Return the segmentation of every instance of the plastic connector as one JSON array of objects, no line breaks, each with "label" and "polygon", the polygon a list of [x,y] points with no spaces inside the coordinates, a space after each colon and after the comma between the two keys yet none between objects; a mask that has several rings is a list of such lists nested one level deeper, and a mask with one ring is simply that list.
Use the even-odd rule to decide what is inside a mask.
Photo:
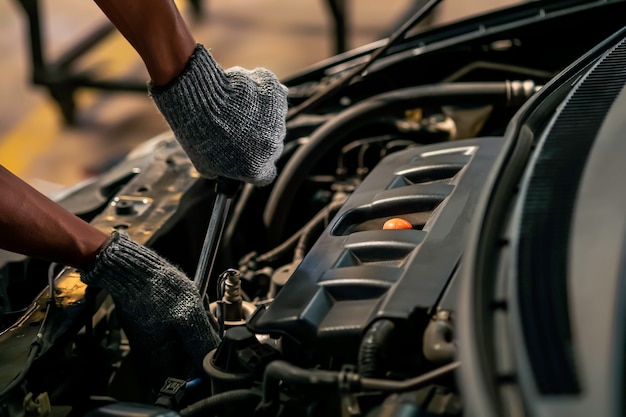
[{"label": "plastic connector", "polygon": [[256,375],[261,375],[267,364],[274,360],[281,359],[281,355],[278,350],[267,344],[263,343],[259,343],[247,347],[238,352],[239,363],[245,368]]},{"label": "plastic connector", "polygon": [[187,382],[185,380],[168,377],[161,389],[160,389],[155,405],[170,409],[176,409],[180,404],[184,395]]},{"label": "plastic connector", "polygon": [[25,397],[23,401],[25,416],[33,417],[48,416],[52,411],[50,400],[46,392],[39,394],[35,399],[33,393],[28,393]]}]

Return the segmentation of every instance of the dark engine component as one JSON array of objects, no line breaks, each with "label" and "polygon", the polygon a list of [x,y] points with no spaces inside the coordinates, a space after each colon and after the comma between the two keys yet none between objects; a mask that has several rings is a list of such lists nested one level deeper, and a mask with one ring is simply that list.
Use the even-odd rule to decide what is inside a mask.
[{"label": "dark engine component", "polygon": [[[505,415],[510,413],[575,415],[596,414],[616,417],[624,412],[624,315],[626,195],[621,184],[626,174],[623,158],[626,102],[626,29],[622,29],[579,59],[536,96],[512,123],[504,147],[509,155],[508,165],[497,167],[485,195],[488,205],[476,219],[477,227],[470,236],[463,278],[463,296],[458,306],[460,358],[467,366],[458,374],[465,393],[467,411],[473,415]],[[559,403],[557,412],[552,408],[557,398]]]},{"label": "dark engine component", "polygon": [[[204,357],[203,368],[191,379],[167,378],[160,390],[135,369],[132,347],[126,338],[113,301],[105,292],[82,284],[76,270],[39,260],[0,254],[0,417],[164,416],[279,417],[373,417],[549,415],[624,415],[625,281],[623,164],[626,99],[625,0],[538,0],[434,28],[409,33],[337,56],[285,82],[296,117],[290,118],[276,182],[267,188],[248,185],[236,191],[205,300],[223,342]],[[106,174],[65,193],[58,202],[97,227],[125,229],[133,239],[156,250],[192,277],[197,267],[211,207],[216,205],[215,181],[201,178],[168,132],[140,148]],[[579,29],[601,21],[592,32]],[[417,3],[432,7],[438,0]]]},{"label": "dark engine component", "polygon": [[[467,232],[480,190],[500,150],[501,140],[497,138],[483,138],[475,140],[413,148],[393,154],[381,161],[344,205],[270,306],[259,310],[248,321],[249,328],[256,332],[283,337],[285,351],[290,343],[297,345],[299,352],[306,351],[353,360],[365,331],[379,320],[388,320],[395,325],[395,350],[402,351],[401,347],[420,345],[419,338],[453,276],[463,249]],[[397,217],[405,219],[413,226],[411,230],[383,230],[383,223]]]}]

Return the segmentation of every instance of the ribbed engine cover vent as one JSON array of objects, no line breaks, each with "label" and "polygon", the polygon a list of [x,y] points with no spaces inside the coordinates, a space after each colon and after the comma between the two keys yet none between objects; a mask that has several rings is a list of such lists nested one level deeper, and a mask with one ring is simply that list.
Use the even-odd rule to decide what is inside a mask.
[{"label": "ribbed engine cover vent", "polygon": [[526,189],[520,227],[520,238],[518,250],[519,298],[524,334],[530,361],[539,391],[544,394],[560,394],[577,393],[580,389],[573,354],[567,296],[568,256],[568,243],[572,232],[570,228],[577,192],[588,156],[607,113],[626,82],[626,44],[622,41],[595,64],[572,91],[555,119],[538,152]]},{"label": "ribbed engine cover vent", "polygon": [[[248,328],[257,333],[283,336],[283,347],[289,342],[298,347],[299,354],[308,349],[318,355],[352,355],[357,352],[363,333],[375,320],[391,319],[398,327],[407,326],[411,331],[401,332],[399,345],[410,347],[415,343],[415,335],[422,334],[416,329],[429,321],[429,313],[440,299],[453,275],[465,245],[465,237],[482,188],[502,147],[502,138],[467,139],[462,145],[452,142],[412,148],[391,154],[381,161],[349,198],[310,250],[268,308],[258,310],[248,321]],[[404,230],[383,230],[384,222],[395,217],[401,217],[412,224],[413,228]]]}]

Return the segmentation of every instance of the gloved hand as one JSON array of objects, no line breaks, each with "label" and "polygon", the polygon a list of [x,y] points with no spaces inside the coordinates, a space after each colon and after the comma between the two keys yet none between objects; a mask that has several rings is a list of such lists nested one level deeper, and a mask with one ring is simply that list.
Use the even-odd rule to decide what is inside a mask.
[{"label": "gloved hand", "polygon": [[257,68],[251,71],[236,67],[223,71],[202,45],[198,45],[184,72],[166,86],[149,85],[150,94],[197,170],[205,177],[223,176],[263,186],[271,183],[276,175],[276,162],[283,149],[283,142],[286,132],[287,88],[279,82],[273,73],[263,68]]},{"label": "gloved hand", "polygon": [[133,241],[123,232],[114,232],[111,239],[100,252],[93,269],[81,273],[82,282],[107,290],[114,300],[123,327],[131,344],[131,349],[142,370],[149,373],[152,382],[157,386],[163,383],[166,377],[188,378],[201,372],[203,358],[211,350],[217,347],[219,338],[213,329],[193,282],[182,272],[151,250]]}]

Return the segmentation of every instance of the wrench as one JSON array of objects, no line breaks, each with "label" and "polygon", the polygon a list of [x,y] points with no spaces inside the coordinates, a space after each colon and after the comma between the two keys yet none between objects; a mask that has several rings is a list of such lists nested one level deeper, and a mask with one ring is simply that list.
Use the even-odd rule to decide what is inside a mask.
[{"label": "wrench", "polygon": [[226,221],[231,201],[241,186],[241,181],[221,177],[217,177],[215,185],[216,197],[209,222],[198,264],[194,278],[195,285],[199,292],[202,300],[205,300],[213,270],[214,265],[221,237]]}]

